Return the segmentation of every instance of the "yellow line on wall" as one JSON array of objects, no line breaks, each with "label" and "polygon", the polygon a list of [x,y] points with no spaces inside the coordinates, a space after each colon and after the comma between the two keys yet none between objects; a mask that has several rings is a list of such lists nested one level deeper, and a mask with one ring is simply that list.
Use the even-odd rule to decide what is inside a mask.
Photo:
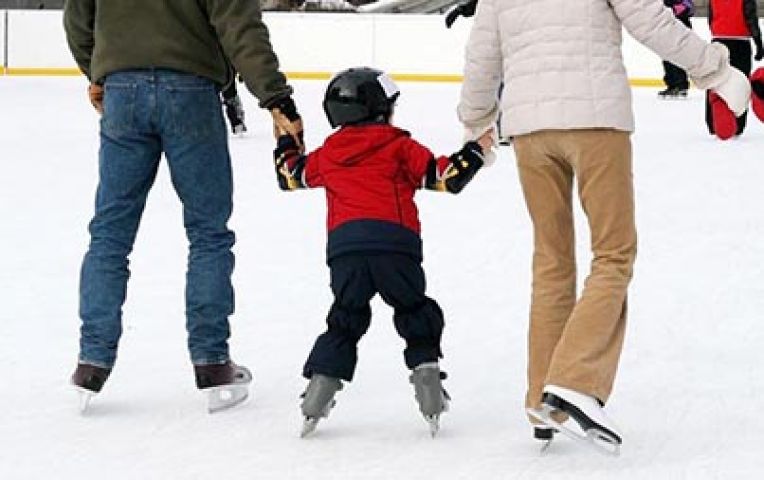
[{"label": "yellow line on wall", "polygon": [[10,67],[5,69],[5,75],[18,76],[76,76],[81,75],[80,70],[76,68],[18,68]]},{"label": "yellow line on wall", "polygon": [[[82,73],[76,68],[15,68],[11,67],[4,70],[0,70],[0,75],[17,76],[78,76]],[[460,83],[463,79],[463,75],[443,74],[394,74],[391,75],[395,80],[403,82],[429,82]],[[294,80],[327,80],[331,78],[332,73],[328,72],[285,72],[288,78]],[[654,78],[631,78],[629,81],[632,86],[643,87],[656,87],[664,85],[661,79]]]}]

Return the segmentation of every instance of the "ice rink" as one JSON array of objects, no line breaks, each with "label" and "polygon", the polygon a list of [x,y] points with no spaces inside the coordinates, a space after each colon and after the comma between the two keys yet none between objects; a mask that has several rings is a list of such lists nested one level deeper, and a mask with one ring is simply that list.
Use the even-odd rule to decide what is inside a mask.
[{"label": "ice rink", "polygon": [[[183,293],[186,251],[180,208],[164,164],[151,194],[131,262],[132,275],[124,316],[124,330],[118,362],[105,389],[82,417],[68,379],[76,363],[79,320],[77,313],[79,265],[87,245],[97,177],[98,118],[86,99],[84,78],[0,77],[0,396],[0,478],[4,480],[43,479],[526,479],[758,479],[764,474],[764,127],[752,114],[743,137],[721,143],[704,130],[702,93],[694,90],[687,101],[657,101],[655,88],[634,90],[637,131],[633,137],[639,252],[630,297],[629,327],[616,388],[606,409],[622,428],[624,441],[621,458],[607,458],[560,437],[542,457],[523,413],[526,331],[530,292],[531,230],[511,149],[503,147],[495,166],[482,171],[459,197],[425,191],[419,194],[429,292],[446,311],[443,367],[449,374],[446,386],[454,400],[434,441],[417,409],[388,308],[375,298],[373,325],[361,345],[356,380],[337,395],[338,405],[312,438],[300,439],[301,366],[316,335],[321,332],[331,299],[324,257],[324,192],[280,193],[272,167],[270,120],[245,93],[249,135],[231,140],[236,187],[232,228],[237,232],[235,286],[238,299],[231,342],[233,359],[252,368],[255,377],[251,401],[236,409],[209,416],[202,395],[196,391],[185,345]],[[461,131],[454,112],[460,90],[458,84],[403,83],[395,122],[437,153],[448,154],[460,147]],[[320,106],[325,81],[294,82],[296,100],[304,116],[308,146],[315,148],[330,131]],[[586,221],[578,210],[579,276],[587,274],[589,257]]]}]

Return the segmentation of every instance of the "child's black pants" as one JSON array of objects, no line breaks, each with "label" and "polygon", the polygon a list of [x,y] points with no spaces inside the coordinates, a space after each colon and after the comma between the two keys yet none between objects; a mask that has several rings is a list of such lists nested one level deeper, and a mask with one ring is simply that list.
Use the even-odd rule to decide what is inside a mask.
[{"label": "child's black pants", "polygon": [[329,263],[331,275],[331,286],[335,299],[327,318],[328,329],[318,337],[304,367],[303,374],[307,379],[316,373],[351,381],[357,361],[357,344],[369,327],[371,318],[370,300],[378,293],[386,303],[395,309],[393,318],[396,330],[406,342],[404,353],[405,363],[411,370],[421,363],[437,361],[441,356],[440,341],[444,324],[443,313],[435,301],[425,296],[425,277],[420,260],[408,255],[392,253],[374,254],[349,254],[332,259]]}]

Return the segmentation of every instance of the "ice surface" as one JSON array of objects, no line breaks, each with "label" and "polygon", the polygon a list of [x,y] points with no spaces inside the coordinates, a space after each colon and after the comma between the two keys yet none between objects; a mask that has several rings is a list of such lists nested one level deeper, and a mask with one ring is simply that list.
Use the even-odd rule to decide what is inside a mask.
[{"label": "ice surface", "polygon": [[[324,258],[324,192],[281,193],[275,185],[269,119],[247,94],[244,99],[250,131],[245,139],[231,139],[236,181],[234,227],[237,233],[237,311],[233,319],[233,359],[251,368],[255,377],[249,403],[210,417],[203,396],[196,391],[185,345],[183,287],[186,251],[180,208],[164,166],[151,193],[131,263],[132,271],[118,365],[85,416],[78,414],[76,393],[66,384],[76,361],[78,335],[77,290],[79,264],[86,248],[96,182],[97,118],[86,99],[84,79],[0,77],[0,374],[3,405],[0,417],[0,479],[363,479],[749,479],[762,477],[764,432],[764,270],[764,126],[751,116],[743,138],[723,143],[709,136],[704,128],[702,93],[693,90],[687,102],[657,101],[655,89],[636,89],[635,175],[640,246],[630,301],[630,323],[616,389],[607,410],[625,434],[622,456],[614,461],[560,437],[543,458],[524,415],[525,341],[529,295],[531,234],[511,149],[502,149],[496,166],[482,172],[459,197],[427,192],[419,194],[429,291],[446,312],[443,367],[450,375],[445,385],[454,400],[434,441],[418,413],[388,308],[375,300],[373,327],[361,343],[357,379],[338,395],[338,406],[312,437],[300,440],[300,367],[323,323],[331,300]],[[458,85],[402,83],[396,121],[439,154],[458,149],[462,137],[454,114]],[[325,82],[293,82],[312,147],[330,131],[319,106]],[[578,215],[579,259],[582,279],[589,260],[585,219]]]}]

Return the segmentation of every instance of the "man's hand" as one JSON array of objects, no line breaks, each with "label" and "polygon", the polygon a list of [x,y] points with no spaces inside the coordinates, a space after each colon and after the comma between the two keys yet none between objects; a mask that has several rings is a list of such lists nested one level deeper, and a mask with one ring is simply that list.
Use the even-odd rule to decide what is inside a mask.
[{"label": "man's hand", "polygon": [[276,102],[269,107],[273,119],[274,127],[274,135],[276,139],[283,135],[290,135],[294,140],[298,147],[300,154],[306,150],[303,141],[303,125],[302,120],[291,97],[286,97]]},{"label": "man's hand", "polygon": [[88,95],[90,102],[99,114],[103,114],[103,103],[104,91],[103,86],[93,83],[88,86]]},{"label": "man's hand", "polygon": [[477,0],[468,0],[467,2],[461,3],[452,9],[446,16],[445,21],[447,28],[450,28],[459,16],[472,17],[475,13],[476,8],[477,4]]}]

